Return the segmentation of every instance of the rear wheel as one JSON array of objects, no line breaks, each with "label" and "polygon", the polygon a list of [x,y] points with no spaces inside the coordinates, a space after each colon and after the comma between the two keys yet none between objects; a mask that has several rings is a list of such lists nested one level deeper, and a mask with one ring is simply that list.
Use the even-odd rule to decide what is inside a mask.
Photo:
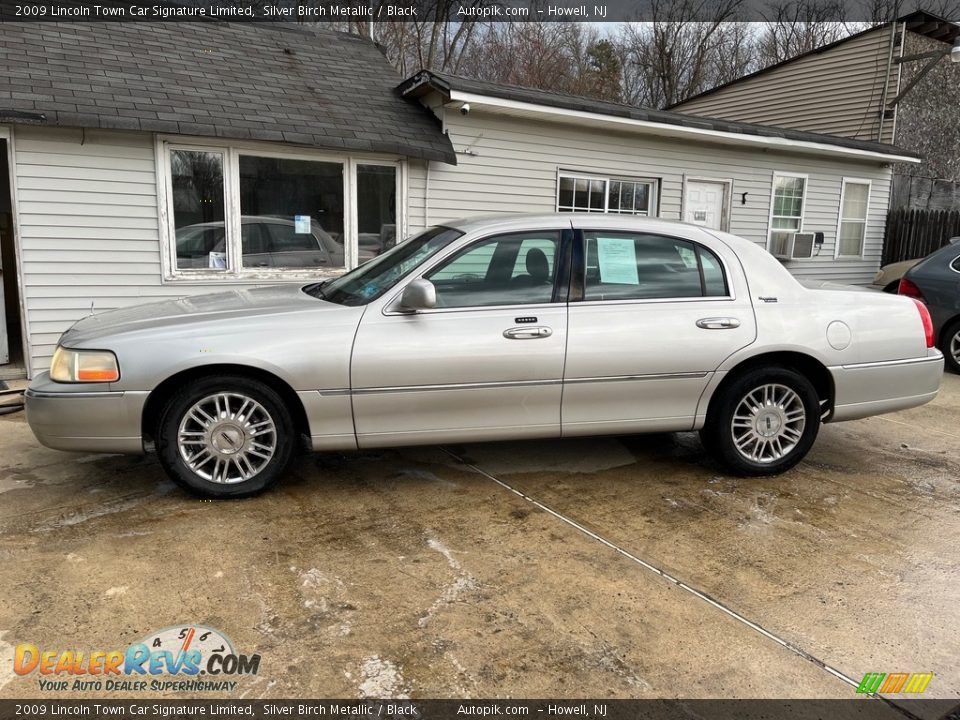
[{"label": "rear wheel", "polygon": [[169,476],[182,487],[202,496],[216,498],[244,497],[261,492],[278,479],[288,467],[293,455],[295,434],[293,424],[280,396],[268,385],[240,376],[203,378],[189,383],[170,398],[162,414],[157,435],[157,450],[160,461]]},{"label": "rear wheel", "polygon": [[804,376],[793,370],[785,368],[756,368],[745,373],[723,388],[711,403],[705,426],[701,433],[704,445],[720,462],[735,474],[747,476],[758,476],[782,473],[795,465],[807,454],[817,435],[820,424],[819,401],[814,387]]},{"label": "rear wheel", "polygon": [[960,374],[960,319],[953,321],[945,330],[943,334],[942,351],[945,357],[945,366],[952,372]]}]

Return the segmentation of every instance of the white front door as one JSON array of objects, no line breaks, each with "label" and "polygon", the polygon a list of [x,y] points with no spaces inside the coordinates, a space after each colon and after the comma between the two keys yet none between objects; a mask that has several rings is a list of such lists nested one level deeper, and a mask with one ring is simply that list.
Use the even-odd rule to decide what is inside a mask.
[{"label": "white front door", "polygon": [[727,184],[723,182],[711,181],[689,180],[686,184],[684,203],[684,221],[712,229],[726,231],[728,227],[726,215],[726,194]]}]

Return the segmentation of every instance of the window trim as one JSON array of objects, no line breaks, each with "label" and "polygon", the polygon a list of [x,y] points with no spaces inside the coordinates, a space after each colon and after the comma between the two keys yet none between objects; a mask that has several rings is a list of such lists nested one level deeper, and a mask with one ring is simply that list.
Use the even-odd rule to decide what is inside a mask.
[{"label": "window trim", "polygon": [[[359,245],[356,173],[359,165],[389,166],[396,169],[396,212],[397,238],[406,237],[406,206],[408,175],[408,162],[405,158],[380,155],[344,154],[316,149],[280,146],[275,144],[156,134],[154,144],[162,283],[190,285],[227,283],[246,284],[307,281],[337,276],[356,267]],[[296,160],[337,163],[343,165],[344,199],[344,269],[318,270],[314,268],[292,269],[242,268],[239,258],[242,254],[241,233],[239,159],[241,155]],[[171,154],[172,150],[221,153],[224,157],[224,185],[226,241],[228,266],[226,270],[177,269],[172,187]]]},{"label": "window trim", "polygon": [[[558,213],[589,213],[654,218],[659,217],[660,208],[661,178],[649,176],[638,176],[634,177],[611,174],[600,174],[590,171],[581,171],[558,168],[555,183],[555,204],[554,211]],[[604,207],[602,212],[574,208],[568,209],[561,209],[560,200],[560,183],[562,178],[579,179],[591,181],[599,181],[604,183]],[[645,214],[615,211],[611,212],[609,206],[609,186],[612,181],[651,185],[649,205],[649,211]]]},{"label": "window trim", "polygon": [[[838,217],[836,229],[834,252],[834,259],[863,259],[865,255],[866,236],[872,197],[872,180],[864,178],[843,177],[841,181],[841,189],[838,210]],[[843,221],[843,207],[848,184],[858,184],[867,186],[867,196],[865,212],[863,220],[863,233],[860,245],[860,252],[856,254],[841,254],[840,249],[840,234]]]},{"label": "window trim", "polygon": [[772,236],[774,229],[772,225],[774,217],[792,218],[796,216],[774,216],[774,210],[776,195],[776,180],[779,178],[800,178],[804,180],[804,191],[801,199],[800,224],[795,233],[803,232],[805,221],[805,214],[809,189],[809,175],[805,173],[800,173],[785,171],[775,171],[771,175],[769,212],[768,219],[766,243],[765,248],[770,253]]}]

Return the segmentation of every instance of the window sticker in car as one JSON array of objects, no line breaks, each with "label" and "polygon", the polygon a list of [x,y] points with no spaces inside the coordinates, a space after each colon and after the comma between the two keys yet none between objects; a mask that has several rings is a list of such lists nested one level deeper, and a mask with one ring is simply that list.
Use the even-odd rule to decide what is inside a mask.
[{"label": "window sticker in car", "polygon": [[600,280],[605,283],[639,285],[636,249],[633,238],[609,238],[597,237],[597,247],[600,276]]},{"label": "window sticker in car", "polygon": [[697,261],[695,251],[691,248],[678,246],[676,248],[681,260],[686,268],[691,269],[697,269]]},{"label": "window sticker in car", "polygon": [[295,234],[311,234],[311,219],[310,215],[295,215]]}]

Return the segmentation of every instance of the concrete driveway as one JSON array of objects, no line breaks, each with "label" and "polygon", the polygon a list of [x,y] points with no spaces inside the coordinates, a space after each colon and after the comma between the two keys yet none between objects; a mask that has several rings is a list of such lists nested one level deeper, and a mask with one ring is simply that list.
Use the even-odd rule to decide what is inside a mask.
[{"label": "concrete driveway", "polygon": [[9,659],[16,644],[30,642],[43,649],[119,650],[167,626],[200,624],[220,629],[243,652],[261,654],[260,674],[240,678],[235,690],[204,697],[624,697],[849,698],[866,672],[934,672],[925,696],[960,698],[960,376],[947,375],[939,399],[924,408],[825,428],[806,462],[780,478],[744,480],[723,475],[705,457],[694,434],[477,445],[302,458],[289,479],[261,498],[229,502],[199,501],[169,484],[153,458],[58,453],[38,447],[20,413],[0,420],[0,697],[131,697],[125,692],[58,693],[40,690],[37,675],[15,676]]}]

